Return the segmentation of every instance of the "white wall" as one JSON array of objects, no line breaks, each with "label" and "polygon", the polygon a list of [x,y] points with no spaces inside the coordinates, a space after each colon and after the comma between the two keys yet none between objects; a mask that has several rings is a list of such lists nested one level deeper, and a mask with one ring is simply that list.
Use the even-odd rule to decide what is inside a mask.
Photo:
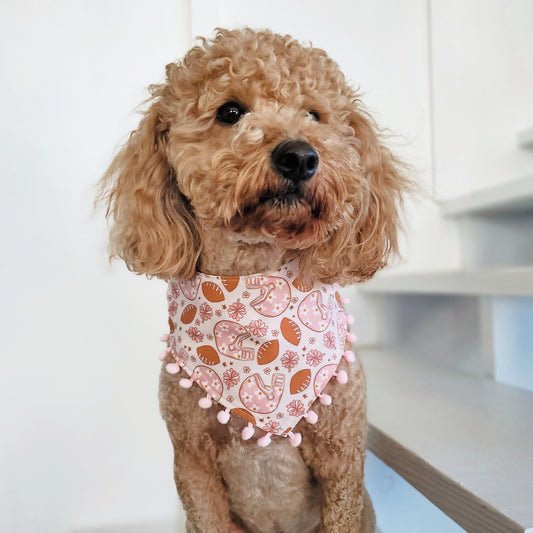
[{"label": "white wall", "polygon": [[529,0],[487,0],[480,2],[448,0],[447,2],[431,1],[432,56],[434,98],[436,187],[439,198],[445,199],[521,178],[533,172],[533,151],[519,150],[517,133],[532,127],[533,119],[533,67],[531,59],[531,50],[533,46],[533,3]]},{"label": "white wall", "polygon": [[1,278],[0,441],[0,531],[22,533],[61,533],[77,525],[131,521],[174,515],[177,505],[172,478],[170,441],[158,413],[157,393],[159,337],[166,324],[163,283],[135,277],[118,264],[109,268],[105,252],[106,232],[102,214],[91,211],[96,183],[111,158],[115,146],[139,121],[132,109],[147,96],[146,85],[162,78],[165,64],[179,57],[190,44],[188,1],[27,1],[0,3],[0,57],[2,116],[0,123]]}]

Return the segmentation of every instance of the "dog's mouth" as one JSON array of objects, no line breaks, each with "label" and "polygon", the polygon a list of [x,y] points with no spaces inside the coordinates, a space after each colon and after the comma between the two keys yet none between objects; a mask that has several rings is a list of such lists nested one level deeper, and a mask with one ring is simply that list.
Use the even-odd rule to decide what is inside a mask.
[{"label": "dog's mouth", "polygon": [[256,200],[247,204],[242,211],[243,215],[249,214],[260,208],[265,209],[287,209],[296,208],[301,205],[309,205],[311,198],[308,188],[299,184],[288,184],[281,187],[271,189],[267,189],[262,192]]}]

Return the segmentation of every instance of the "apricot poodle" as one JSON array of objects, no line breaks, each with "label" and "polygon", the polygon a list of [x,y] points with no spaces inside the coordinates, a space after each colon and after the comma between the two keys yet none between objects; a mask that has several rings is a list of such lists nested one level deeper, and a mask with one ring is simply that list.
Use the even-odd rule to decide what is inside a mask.
[{"label": "apricot poodle", "polygon": [[167,65],[165,82],[151,86],[150,104],[145,115],[102,179],[100,195],[112,220],[110,253],[123,259],[131,271],[167,280],[170,333],[161,338],[167,345],[160,381],[160,406],[174,449],[174,479],[187,515],[187,532],[206,533],[251,532],[255,533],[374,532],[375,516],[364,486],[366,398],[364,372],[349,347],[355,336],[349,333],[337,286],[367,280],[396,252],[401,198],[410,187],[401,163],[384,145],[378,129],[334,61],[323,51],[266,30],[217,30],[216,36],[191,49],[182,61]]}]

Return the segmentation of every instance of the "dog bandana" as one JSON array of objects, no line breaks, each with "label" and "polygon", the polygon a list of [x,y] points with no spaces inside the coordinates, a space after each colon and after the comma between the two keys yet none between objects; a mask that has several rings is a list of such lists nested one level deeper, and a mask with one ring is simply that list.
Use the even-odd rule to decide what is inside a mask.
[{"label": "dog bandana", "polygon": [[182,387],[200,386],[207,394],[198,404],[203,408],[210,408],[213,400],[226,408],[216,416],[221,423],[228,423],[231,414],[239,415],[248,422],[241,435],[244,440],[252,437],[255,425],[267,433],[257,441],[260,446],[269,445],[272,435],[287,436],[294,447],[301,443],[301,435],[292,431],[301,418],[315,424],[318,416],[310,408],[317,398],[324,405],[331,405],[331,397],[321,392],[333,376],[340,383],[347,383],[347,373],[337,369],[342,357],[351,362],[355,359],[353,352],[344,350],[345,341],[355,341],[355,335],[346,331],[353,318],[345,314],[341,304],[346,302],[337,292],[338,286],[303,282],[299,276],[298,260],[294,260],[273,273],[242,276],[216,276],[199,273],[190,280],[170,279],[167,292],[170,332],[160,339],[168,345],[159,358],[173,361],[165,366],[168,373],[178,373],[182,368],[189,377],[179,381]]}]

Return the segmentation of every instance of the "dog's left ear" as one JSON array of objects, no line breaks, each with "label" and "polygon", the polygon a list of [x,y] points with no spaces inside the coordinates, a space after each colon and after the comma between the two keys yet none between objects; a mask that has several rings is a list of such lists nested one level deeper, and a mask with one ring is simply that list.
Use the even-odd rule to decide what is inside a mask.
[{"label": "dog's left ear", "polygon": [[401,162],[384,144],[378,128],[372,118],[362,107],[358,99],[354,98],[352,107],[349,112],[349,123],[353,133],[352,143],[359,153],[359,170],[362,174],[358,180],[358,186],[361,190],[357,205],[353,205],[353,212],[333,234],[306,257],[306,262],[318,278],[326,282],[336,282],[346,284],[365,281],[386,265],[389,258],[398,252],[398,233],[400,229],[400,216],[403,195],[417,188],[406,175],[408,167]]},{"label": "dog's left ear", "polygon": [[198,226],[187,200],[180,192],[175,172],[168,162],[166,151],[166,139],[173,109],[169,104],[171,89],[168,84],[152,85],[151,105],[137,128],[115,158],[100,182],[100,192],[97,201],[107,204],[107,215],[112,217],[113,223],[110,234],[110,255],[122,258],[131,271],[161,278],[177,277],[188,279],[194,275],[201,248],[201,241]]}]

